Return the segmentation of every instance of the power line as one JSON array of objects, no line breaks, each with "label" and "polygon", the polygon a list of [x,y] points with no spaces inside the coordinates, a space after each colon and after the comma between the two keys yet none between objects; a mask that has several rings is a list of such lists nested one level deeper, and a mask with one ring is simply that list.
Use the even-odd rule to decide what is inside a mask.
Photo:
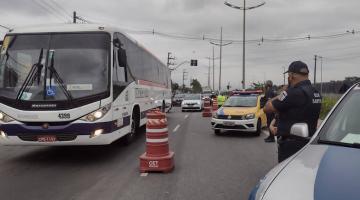
[{"label": "power line", "polygon": [[63,16],[60,16],[52,11],[46,6],[39,2],[41,0],[37,1],[39,0],[33,0],[33,2],[35,2],[40,8],[41,6],[42,11],[46,12],[46,13],[51,15],[61,20],[62,21],[64,21]]},{"label": "power line", "polygon": [[44,4],[42,5],[44,5],[51,9],[53,12],[59,16],[63,17],[64,18],[66,19],[64,20],[68,20],[69,18],[68,14],[63,14],[65,13],[60,12],[60,10],[56,8],[54,8],[54,6],[47,1],[43,0],[38,0]]},{"label": "power line", "polygon": [[[245,40],[245,44],[252,43],[260,45],[267,42],[270,43],[279,43],[296,42],[308,40],[319,40],[332,39],[341,38],[360,33],[360,31],[357,31],[354,29],[334,34],[313,35],[309,34],[301,37],[292,37],[272,38],[262,37],[258,39],[251,39]],[[151,35],[155,35],[171,39],[180,40],[208,41],[213,42],[220,42],[219,38],[207,36],[207,34],[200,35],[196,35],[180,33],[170,33],[166,32],[158,31],[154,29],[150,30],[136,30],[132,29],[122,28],[123,31],[128,33],[137,34]],[[222,39],[222,42],[228,43],[230,42],[236,44],[243,44],[243,40],[235,39]],[[83,18],[80,19],[87,23],[95,23]],[[98,23],[100,22],[95,22]]]},{"label": "power line", "polygon": [[56,7],[62,11],[65,15],[66,16],[72,17],[71,16],[70,12],[69,12],[62,6],[54,0],[50,0],[49,2],[50,2]]}]

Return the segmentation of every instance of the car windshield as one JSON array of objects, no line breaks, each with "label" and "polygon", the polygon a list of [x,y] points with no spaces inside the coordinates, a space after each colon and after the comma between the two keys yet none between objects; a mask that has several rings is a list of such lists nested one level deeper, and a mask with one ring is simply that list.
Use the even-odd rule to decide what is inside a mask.
[{"label": "car windshield", "polygon": [[256,107],[257,105],[257,96],[232,96],[225,102],[223,106],[226,107]]},{"label": "car windshield", "polygon": [[184,98],[184,100],[200,100],[201,99],[201,95],[199,94],[187,94]]},{"label": "car windshield", "polygon": [[337,107],[329,118],[324,125],[320,133],[319,141],[323,141],[340,143],[349,144],[355,144],[360,143],[360,125],[359,121],[360,117],[360,87],[357,87],[347,95]]},{"label": "car windshield", "polygon": [[179,99],[181,98],[184,98],[184,94],[177,94],[173,97]]},{"label": "car windshield", "polygon": [[109,61],[110,35],[103,33],[69,33],[65,34],[35,34],[9,35],[5,37],[3,46],[1,50],[0,65],[0,97],[13,100],[32,101],[60,101],[69,100],[70,95],[72,99],[82,98],[106,92],[109,88],[109,71],[108,66]]}]

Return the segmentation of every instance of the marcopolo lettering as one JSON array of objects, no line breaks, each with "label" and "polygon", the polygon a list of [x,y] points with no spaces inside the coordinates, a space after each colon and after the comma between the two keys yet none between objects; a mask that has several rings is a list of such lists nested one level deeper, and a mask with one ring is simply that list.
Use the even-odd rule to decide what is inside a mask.
[{"label": "marcopolo lettering", "polygon": [[58,106],[55,104],[32,104],[32,106],[30,107],[35,108],[55,108]]}]

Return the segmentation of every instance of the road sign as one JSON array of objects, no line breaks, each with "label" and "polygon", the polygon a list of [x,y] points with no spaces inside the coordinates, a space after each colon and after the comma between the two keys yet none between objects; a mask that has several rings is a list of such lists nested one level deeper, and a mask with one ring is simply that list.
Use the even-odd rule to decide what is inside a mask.
[{"label": "road sign", "polygon": [[192,58],[190,65],[191,66],[199,66],[197,64],[197,60],[193,60]]}]

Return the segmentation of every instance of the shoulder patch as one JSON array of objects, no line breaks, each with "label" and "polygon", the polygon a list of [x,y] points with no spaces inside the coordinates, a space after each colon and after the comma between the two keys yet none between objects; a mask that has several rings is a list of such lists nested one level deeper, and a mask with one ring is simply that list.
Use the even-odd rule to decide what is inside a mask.
[{"label": "shoulder patch", "polygon": [[279,100],[282,101],[286,99],[287,95],[288,95],[286,91],[283,91],[279,96]]}]

